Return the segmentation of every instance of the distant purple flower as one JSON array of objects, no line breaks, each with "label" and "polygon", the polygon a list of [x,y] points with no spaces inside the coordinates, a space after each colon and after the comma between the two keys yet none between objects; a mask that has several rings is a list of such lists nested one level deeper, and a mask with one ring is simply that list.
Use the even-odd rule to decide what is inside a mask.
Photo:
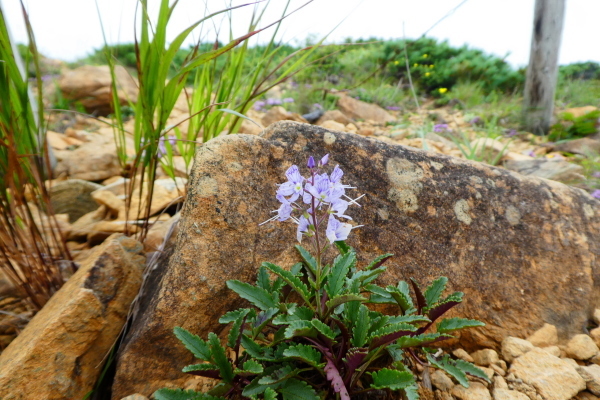
[{"label": "distant purple flower", "polygon": [[298,88],[298,86],[299,86],[297,82],[293,81],[290,81],[290,87],[294,89]]},{"label": "distant purple flower", "polygon": [[386,109],[392,111],[400,111],[401,108],[397,106],[387,106]]},{"label": "distant purple flower", "polygon": [[305,86],[304,84],[305,88],[310,89],[312,88],[312,85],[310,84],[305,84]]},{"label": "distant purple flower", "polygon": [[596,178],[600,178],[600,171],[597,171],[592,173],[592,177]]},{"label": "distant purple flower", "polygon": [[157,154],[159,158],[164,157],[167,153],[167,151],[165,142],[168,140],[168,141],[171,146],[172,147],[176,145],[176,141],[177,141],[176,137],[172,135],[163,135],[159,138]]},{"label": "distant purple flower", "polygon": [[475,117],[469,121],[470,124],[475,125],[481,123],[482,119],[478,116]]},{"label": "distant purple flower", "polygon": [[448,126],[448,124],[436,124],[435,126],[434,124],[433,131],[436,133],[442,133],[447,132],[449,131]]},{"label": "distant purple flower", "polygon": [[323,108],[323,106],[319,103],[314,103],[313,106],[313,108],[320,110],[324,109]]},{"label": "distant purple flower", "polygon": [[255,102],[253,108],[257,111],[262,111],[262,110],[266,104],[265,101],[260,100]]},{"label": "distant purple flower", "polygon": [[285,98],[281,101],[284,103],[293,103],[295,101],[294,98],[288,97],[289,98]]},{"label": "distant purple flower", "polygon": [[504,134],[505,136],[510,137],[516,136],[518,134],[517,130],[513,129],[507,130],[509,129],[506,129]]},{"label": "distant purple flower", "polygon": [[353,97],[358,100],[360,100],[360,97],[358,96]]},{"label": "distant purple flower", "polygon": [[600,199],[600,189],[598,189],[594,191],[591,194],[591,196],[595,198]]},{"label": "distant purple flower", "polygon": [[531,151],[526,152],[526,156],[527,155],[531,157],[534,157],[535,159],[536,155],[535,152],[533,150],[529,150]]},{"label": "distant purple flower", "polygon": [[335,218],[334,216],[330,216],[328,222],[326,232],[326,236],[332,245],[336,241],[346,240],[349,234],[353,227],[347,223],[342,223]]},{"label": "distant purple flower", "polygon": [[266,104],[270,106],[277,105],[281,105],[282,103],[281,99],[271,98],[269,98],[266,100]]}]

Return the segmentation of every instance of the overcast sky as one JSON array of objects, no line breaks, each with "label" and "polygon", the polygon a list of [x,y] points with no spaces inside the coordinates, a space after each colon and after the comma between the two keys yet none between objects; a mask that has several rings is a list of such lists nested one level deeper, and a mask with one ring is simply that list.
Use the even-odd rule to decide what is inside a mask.
[{"label": "overcast sky", "polygon": [[[328,41],[333,42],[349,37],[356,38],[377,37],[387,39],[403,37],[403,30],[408,38],[416,38],[426,32],[437,22],[463,2],[463,0],[316,0],[285,20],[282,30],[283,40],[300,44],[310,35],[319,38],[331,32]],[[534,0],[468,0],[428,32],[428,36],[447,40],[453,45],[468,45],[502,57],[509,53],[507,60],[515,66],[524,66],[528,62],[533,16]],[[71,61],[82,57],[103,44],[101,26],[95,0],[24,0],[30,16],[40,51],[50,57]],[[568,0],[567,4],[560,58],[561,64],[583,61],[600,61],[599,28],[600,0]],[[100,15],[110,43],[132,42],[134,37],[134,20],[136,0],[98,0]],[[211,13],[222,9],[230,1],[218,0],[180,0],[173,16],[170,32],[173,36],[204,15],[207,8]],[[26,42],[26,36],[18,0],[0,0],[14,36],[18,42]],[[234,35],[244,34],[253,6],[233,11]],[[199,36],[210,38],[216,27],[224,35],[228,30],[226,21],[219,17],[203,27],[203,32],[195,32],[195,39]],[[263,19],[263,25],[278,19],[286,0],[271,0]],[[291,10],[300,6],[308,0],[291,0]],[[231,0],[232,5],[244,4],[249,1]],[[158,4],[160,0],[149,0],[149,4]],[[270,34],[262,34],[262,40],[267,40]]]}]

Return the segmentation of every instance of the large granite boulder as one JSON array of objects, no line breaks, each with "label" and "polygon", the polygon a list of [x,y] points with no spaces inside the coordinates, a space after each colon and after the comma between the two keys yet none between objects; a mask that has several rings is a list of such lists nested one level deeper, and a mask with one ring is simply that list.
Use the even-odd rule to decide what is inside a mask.
[{"label": "large granite boulder", "polygon": [[274,124],[258,136],[238,135],[220,137],[205,144],[198,150],[188,188],[188,197],[182,212],[176,250],[161,279],[156,279],[120,353],[113,392],[115,400],[132,393],[150,394],[158,388],[169,385],[192,385],[193,381],[180,372],[182,367],[193,362],[193,358],[172,334],[173,327],[181,326],[203,337],[210,331],[222,332],[223,326],[216,322],[221,314],[243,304],[225,285],[227,278],[254,282],[257,267],[266,260],[288,267],[298,259],[294,249],[295,227],[294,223],[275,223],[259,226],[279,206],[274,196],[277,183],[283,182],[286,169],[293,163],[303,167],[309,154],[319,158],[329,152],[331,166],[339,164],[345,172],[344,182],[357,187],[356,194],[365,193],[361,208],[352,208],[348,213],[364,227],[352,231],[348,243],[358,250],[361,263],[385,252],[395,253],[380,284],[388,284],[413,277],[424,284],[441,275],[448,276],[450,289],[464,291],[466,300],[454,314],[483,320],[488,326],[469,330],[460,338],[462,346],[469,349],[484,346],[497,348],[505,336],[527,337],[546,322],[556,325],[562,338],[581,332],[599,301],[600,203],[583,191],[556,182],[525,176],[499,168],[312,126],[287,121]]}]

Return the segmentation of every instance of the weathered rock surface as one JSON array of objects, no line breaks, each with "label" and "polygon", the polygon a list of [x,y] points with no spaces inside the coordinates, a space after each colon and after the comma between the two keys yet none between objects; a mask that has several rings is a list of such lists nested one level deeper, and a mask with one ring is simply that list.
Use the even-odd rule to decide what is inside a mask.
[{"label": "weathered rock surface", "polygon": [[102,362],[119,334],[128,312],[131,301],[136,295],[141,284],[145,258],[142,254],[142,245],[135,240],[121,236],[115,236],[96,249],[78,270],[31,321],[19,336],[0,354],[0,399],[81,399],[92,389],[101,370]]},{"label": "weathered rock surface", "polygon": [[572,140],[559,144],[554,147],[554,150],[564,152],[579,154],[586,156],[596,153],[600,152],[600,140],[596,140],[586,137]]},{"label": "weathered rock surface", "polygon": [[582,390],[586,389],[586,383],[573,366],[557,357],[551,355],[539,348],[535,348],[514,361],[509,371],[529,385],[533,386],[544,399],[551,400],[566,400],[570,399]]},{"label": "weathered rock surface", "polygon": [[425,284],[440,275],[448,276],[450,289],[465,292],[465,303],[456,309],[456,315],[483,320],[487,327],[469,330],[459,339],[466,350],[486,345],[499,350],[499,343],[508,335],[527,337],[546,322],[555,324],[564,338],[579,333],[597,306],[598,278],[596,255],[600,250],[600,203],[584,192],[558,183],[519,175],[510,171],[344,133],[331,132],[318,127],[282,121],[265,130],[260,136],[240,135],[219,137],[203,145],[197,153],[181,218],[176,251],[158,286],[152,286],[147,305],[136,320],[119,356],[118,367],[113,393],[115,399],[137,392],[148,396],[157,388],[184,383],[188,378],[179,370],[195,360],[171,333],[174,326],[181,326],[203,337],[222,328],[217,322],[222,313],[244,303],[225,287],[226,279],[254,281],[257,267],[265,260],[287,267],[298,260],[293,245],[295,224],[276,223],[258,227],[279,206],[274,196],[277,183],[283,182],[286,169],[292,164],[305,165],[308,155],[320,156],[330,152],[330,164],[339,164],[345,172],[345,182],[359,188],[355,194],[366,193],[362,208],[354,208],[348,212],[363,227],[352,232],[348,243],[359,250],[359,261],[363,263],[384,252],[395,253],[380,284],[390,284],[413,277]]},{"label": "weathered rock surface", "polygon": [[[59,79],[58,85],[63,94],[66,99],[80,102],[86,109],[90,113],[94,113],[102,115],[107,115],[112,111],[111,78],[110,70],[108,66],[95,66],[87,65],[72,70],[68,70],[63,73]],[[115,73],[119,98],[122,105],[126,104],[130,101],[137,101],[138,87],[136,82],[123,66],[116,66]]]},{"label": "weathered rock surface", "polygon": [[521,174],[559,181],[568,182],[578,180],[582,178],[583,168],[579,165],[567,162],[567,161],[556,159],[532,159],[528,160],[507,160],[504,165],[507,169],[517,172]]}]

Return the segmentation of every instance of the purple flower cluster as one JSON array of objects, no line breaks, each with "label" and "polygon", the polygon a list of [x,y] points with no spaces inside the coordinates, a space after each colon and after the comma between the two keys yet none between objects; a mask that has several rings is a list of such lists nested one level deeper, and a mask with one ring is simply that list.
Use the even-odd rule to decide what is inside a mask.
[{"label": "purple flower cluster", "polygon": [[[320,173],[322,167],[328,163],[329,155],[327,154],[317,164],[311,155],[307,164],[311,176],[307,179],[301,175],[297,166],[293,164],[286,172],[287,182],[280,185],[276,193],[276,198],[281,204],[274,217],[264,222],[265,223],[273,220],[284,221],[291,219],[298,225],[297,232],[297,238],[300,243],[303,236],[312,237],[316,235],[319,227],[326,221],[327,225],[325,234],[330,243],[347,239],[351,230],[358,227],[341,221],[337,218],[352,220],[345,213],[350,204],[359,205],[356,201],[360,198],[352,199],[345,195],[345,190],[352,187],[342,184],[343,171],[338,164],[330,174]],[[297,218],[291,215],[295,212],[300,212],[300,217]]]},{"label": "purple flower cluster", "polygon": [[435,126],[434,124],[433,131],[436,133],[442,133],[449,132],[448,124],[436,124]]},{"label": "purple flower cluster", "polygon": [[591,194],[591,196],[595,198],[600,199],[600,189],[596,189],[598,190],[594,190]]},{"label": "purple flower cluster", "polygon": [[253,108],[257,111],[266,111],[266,107],[268,106],[272,106],[281,105],[285,103],[292,103],[296,100],[290,97],[282,99],[272,98],[271,98],[266,99],[266,101],[260,100],[255,102],[253,106]]},{"label": "purple flower cluster", "polygon": [[165,142],[168,140],[168,141],[172,147],[176,145],[176,141],[177,141],[176,137],[172,135],[168,135],[167,139],[167,135],[163,135],[159,138],[157,154],[159,158],[160,158],[167,154],[167,151]]}]

